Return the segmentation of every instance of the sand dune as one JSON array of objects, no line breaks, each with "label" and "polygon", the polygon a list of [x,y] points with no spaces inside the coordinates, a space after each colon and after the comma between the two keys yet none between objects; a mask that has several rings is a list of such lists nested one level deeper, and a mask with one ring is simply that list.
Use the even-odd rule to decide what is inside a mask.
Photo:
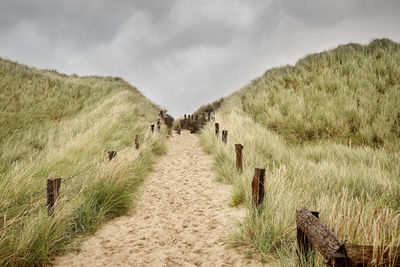
[{"label": "sand dune", "polygon": [[143,193],[136,209],[133,215],[118,218],[105,225],[93,236],[84,241],[81,253],[70,253],[57,260],[57,266],[208,266],[255,266],[259,263],[246,259],[235,250],[226,247],[227,239],[232,230],[234,222],[244,215],[242,210],[228,206],[230,186],[221,184],[214,181],[213,174],[210,170],[211,160],[200,148],[197,137],[187,132],[182,132],[182,135],[174,135],[169,141],[168,153],[161,158],[154,171],[146,180],[141,189]]}]

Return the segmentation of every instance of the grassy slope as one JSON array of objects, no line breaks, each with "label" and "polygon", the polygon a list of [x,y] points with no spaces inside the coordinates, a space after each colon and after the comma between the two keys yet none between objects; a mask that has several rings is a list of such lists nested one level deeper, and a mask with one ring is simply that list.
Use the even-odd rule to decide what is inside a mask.
[{"label": "grassy slope", "polygon": [[[128,212],[133,203],[136,188],[143,178],[150,170],[155,156],[164,152],[166,133],[149,134],[149,124],[156,120],[159,108],[148,100],[134,88],[120,78],[67,76],[53,71],[43,71],[29,68],[7,60],[0,60],[0,249],[0,265],[30,265],[43,264],[51,261],[51,256],[62,251],[75,235],[87,232],[93,232],[102,221]],[[52,218],[47,216],[46,205],[46,178],[62,177],[61,195],[57,210],[57,215]],[[135,133],[140,135],[141,147],[139,151],[132,147]],[[105,159],[109,150],[118,151],[117,157],[110,162]]]},{"label": "grassy slope", "polygon": [[[295,210],[304,206],[320,211],[320,217],[343,241],[360,244],[387,245],[400,245],[400,154],[399,150],[400,120],[400,45],[388,40],[376,40],[365,46],[353,44],[341,46],[333,50],[308,56],[298,61],[295,66],[287,66],[270,70],[250,84],[225,99],[216,116],[216,121],[220,123],[220,129],[228,130],[228,146],[223,145],[214,135],[213,125],[209,125],[200,136],[203,147],[214,156],[216,173],[220,179],[233,184],[232,204],[245,204],[250,212],[239,227],[232,244],[250,246],[255,253],[265,261],[284,266],[296,266],[295,237]],[[259,215],[251,208],[250,185],[255,166],[266,168],[265,197],[262,211]],[[242,174],[236,172],[234,166],[234,143],[244,144],[244,170]],[[322,264],[321,257],[315,257],[315,265]]]}]

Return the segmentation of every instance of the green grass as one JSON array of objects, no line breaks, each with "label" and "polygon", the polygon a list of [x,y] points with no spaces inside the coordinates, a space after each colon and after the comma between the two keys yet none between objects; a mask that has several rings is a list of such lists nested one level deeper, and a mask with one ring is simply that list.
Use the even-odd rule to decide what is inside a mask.
[{"label": "green grass", "polygon": [[[341,46],[335,49],[303,58],[294,65],[270,70],[247,86],[225,98],[216,115],[216,122],[220,122],[220,131],[228,129],[228,144],[224,145],[214,134],[214,124],[209,124],[199,136],[204,149],[214,157],[214,167],[218,179],[232,184],[232,205],[244,205],[248,210],[248,214],[233,234],[231,245],[247,247],[257,257],[273,265],[282,266],[297,266],[295,211],[303,207],[319,211],[321,220],[345,243],[400,246],[400,149],[399,145],[400,129],[400,45],[385,39],[372,41],[368,46],[352,44]],[[255,167],[266,168],[265,195],[262,212],[255,212],[251,203],[251,181]],[[235,171],[234,143],[243,144],[244,168],[242,174]],[[314,265],[322,266],[322,258],[316,253],[312,260]]]},{"label": "green grass", "polygon": [[[158,118],[159,107],[153,104],[134,88],[120,78],[104,77],[79,77],[75,75],[68,76],[52,71],[34,69],[6,60],[0,59],[0,253],[0,265],[24,266],[49,264],[54,256],[65,251],[75,236],[79,234],[93,233],[101,223],[113,217],[128,213],[134,204],[136,188],[150,171],[156,156],[164,153],[167,130],[151,135],[148,126]],[[61,194],[54,217],[48,217],[46,206],[46,179],[62,177]],[[117,150],[117,156],[110,162],[106,159],[108,150]],[[134,135],[139,133],[141,146],[139,151],[134,148]]]}]

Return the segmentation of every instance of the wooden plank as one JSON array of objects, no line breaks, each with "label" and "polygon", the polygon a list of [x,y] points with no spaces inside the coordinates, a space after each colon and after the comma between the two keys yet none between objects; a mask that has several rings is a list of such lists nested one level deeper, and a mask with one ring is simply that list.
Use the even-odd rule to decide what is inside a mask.
[{"label": "wooden plank", "polygon": [[296,214],[296,221],[297,227],[304,232],[313,245],[319,252],[328,263],[329,263],[334,253],[338,253],[339,254],[343,253],[344,248],[344,244],[335,236],[333,232],[316,217],[312,213],[309,209],[305,208],[297,211]]}]

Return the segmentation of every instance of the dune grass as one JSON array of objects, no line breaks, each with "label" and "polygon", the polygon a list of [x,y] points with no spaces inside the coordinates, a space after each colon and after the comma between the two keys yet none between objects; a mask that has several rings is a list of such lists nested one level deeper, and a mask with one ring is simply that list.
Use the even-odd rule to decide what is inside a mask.
[{"label": "dune grass", "polygon": [[[352,44],[301,59],[296,65],[270,70],[247,86],[227,97],[216,115],[216,122],[220,122],[220,130],[228,129],[228,144],[224,145],[214,134],[214,125],[210,124],[200,133],[200,140],[204,149],[214,157],[214,168],[219,180],[233,184],[231,205],[243,205],[248,208],[248,213],[233,235],[231,245],[248,247],[249,252],[274,266],[297,266],[306,263],[299,263],[296,251],[296,236],[295,211],[304,207],[319,211],[321,221],[328,225],[343,242],[379,246],[400,246],[400,159],[399,144],[400,130],[398,122],[400,111],[400,45],[388,40],[376,40],[365,46]],[[262,212],[255,212],[251,202],[251,182],[255,167],[266,168],[265,193]],[[243,144],[244,168],[242,173],[236,172],[234,143]],[[323,266],[322,257],[315,253],[310,263],[316,266]],[[379,263],[379,254],[374,258]]]},{"label": "dune grass", "polygon": [[[135,203],[136,189],[151,168],[156,156],[166,152],[167,129],[153,135],[149,130],[149,125],[158,118],[159,107],[153,104],[134,88],[120,78],[67,76],[53,71],[44,71],[26,67],[7,60],[0,60],[0,214],[0,265],[21,266],[43,265],[51,262],[55,255],[64,251],[76,235],[94,232],[101,223],[113,217],[128,213]],[[46,201],[46,179],[62,177],[61,195],[56,208],[56,215],[52,217],[47,216]],[[106,159],[108,150],[117,150],[117,155],[111,162]],[[134,134],[140,135],[140,151],[134,148]]]}]

